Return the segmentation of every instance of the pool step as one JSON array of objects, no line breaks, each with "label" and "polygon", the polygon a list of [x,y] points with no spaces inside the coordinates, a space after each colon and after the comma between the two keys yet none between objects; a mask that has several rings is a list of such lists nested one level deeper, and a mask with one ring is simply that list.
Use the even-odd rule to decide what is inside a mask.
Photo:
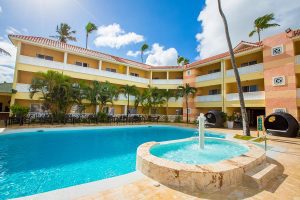
[{"label": "pool step", "polygon": [[264,188],[268,183],[268,182],[276,177],[280,174],[279,169],[279,168],[277,165],[265,162],[253,169],[252,169],[244,174],[244,184],[250,187],[260,189]]}]

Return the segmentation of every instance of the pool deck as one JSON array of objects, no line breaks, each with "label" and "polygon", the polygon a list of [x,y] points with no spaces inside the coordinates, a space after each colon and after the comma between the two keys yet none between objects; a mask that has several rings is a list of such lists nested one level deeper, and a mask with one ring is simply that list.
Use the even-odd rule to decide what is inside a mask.
[{"label": "pool deck", "polygon": [[[64,194],[58,190],[34,196],[28,199],[76,199],[83,200],[108,199],[117,200],[160,199],[230,199],[261,199],[266,200],[270,199],[274,200],[278,199],[293,200],[300,200],[300,138],[288,138],[269,136],[268,145],[273,147],[267,151],[268,161],[276,164],[283,168],[283,174],[272,181],[262,190],[247,188],[249,187],[239,186],[218,192],[203,194],[205,193],[186,194],[169,188],[163,185],[159,184],[155,181],[138,173],[133,173],[129,175],[125,175],[120,178],[116,177],[111,180],[107,179],[94,183],[85,184],[84,189],[81,184],[80,187],[75,186],[70,190],[65,190]],[[227,133],[230,138],[236,134],[242,134],[242,130],[216,129],[208,129],[216,132]],[[174,125],[194,127],[196,125],[175,124],[169,123],[166,125]],[[64,127],[62,126],[30,126],[30,128],[53,127]],[[16,128],[26,128],[26,126],[18,127],[12,127],[6,130],[12,130]],[[256,131],[252,131],[251,134],[256,135]],[[161,126],[163,123],[159,123]]]}]

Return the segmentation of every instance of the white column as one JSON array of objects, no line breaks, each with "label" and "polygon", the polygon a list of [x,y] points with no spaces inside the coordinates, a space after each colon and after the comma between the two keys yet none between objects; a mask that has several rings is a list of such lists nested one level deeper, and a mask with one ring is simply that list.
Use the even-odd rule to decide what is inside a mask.
[{"label": "white column", "polygon": [[127,66],[126,70],[126,74],[128,77],[129,73],[129,66]]},{"label": "white column", "polygon": [[127,109],[128,109],[126,104],[125,106],[124,104],[124,114],[127,114]]},{"label": "white column", "polygon": [[67,60],[68,54],[67,52],[64,52],[64,64],[67,64]]},{"label": "white column", "polygon": [[150,71],[150,86],[152,83],[152,78],[153,76],[152,71]]},{"label": "white column", "polygon": [[99,60],[98,62],[98,66],[99,70],[102,70],[102,60]]},{"label": "white column", "polygon": [[99,111],[99,105],[96,105],[96,113],[100,112]]},{"label": "white column", "polygon": [[167,80],[169,80],[169,71],[167,71]]}]

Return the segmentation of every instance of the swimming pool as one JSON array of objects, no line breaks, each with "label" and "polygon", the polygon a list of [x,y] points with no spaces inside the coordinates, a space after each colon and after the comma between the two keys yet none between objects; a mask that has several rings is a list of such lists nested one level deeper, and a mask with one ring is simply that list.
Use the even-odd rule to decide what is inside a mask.
[{"label": "swimming pool", "polygon": [[[70,129],[51,129],[35,130],[4,134],[0,136],[0,199],[15,198],[67,187],[112,177],[135,171],[136,159],[136,149],[140,144],[151,141],[163,141],[181,139],[196,136],[196,129],[167,126],[129,126],[127,127],[102,127]],[[210,132],[206,132],[206,136],[224,138],[224,135]]]}]

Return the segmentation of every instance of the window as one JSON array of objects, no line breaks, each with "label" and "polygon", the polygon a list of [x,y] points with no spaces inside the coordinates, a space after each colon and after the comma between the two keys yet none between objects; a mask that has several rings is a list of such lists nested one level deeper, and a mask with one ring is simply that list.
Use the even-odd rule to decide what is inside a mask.
[{"label": "window", "polygon": [[221,90],[219,89],[211,89],[213,90],[209,90],[209,95],[214,95],[221,94]]},{"label": "window", "polygon": [[131,71],[130,75],[132,76],[139,77],[139,74],[135,73],[132,73]]},{"label": "window", "polygon": [[258,91],[258,89],[257,85],[252,85],[248,86],[243,86],[242,88],[243,92],[253,92]]},{"label": "window", "polygon": [[254,61],[246,62],[241,64],[240,67],[244,67],[257,64],[257,62],[255,59]]},{"label": "window", "polygon": [[111,72],[116,73],[116,69],[108,68],[106,68],[106,72],[107,71]]},{"label": "window", "polygon": [[191,70],[187,70],[186,73],[187,76],[190,76],[191,74]]},{"label": "window", "polygon": [[31,104],[30,107],[30,112],[36,113],[41,112],[41,105],[39,104]]},{"label": "window", "polygon": [[87,63],[82,62],[78,61],[77,62],[76,60],[75,65],[85,67],[89,67],[89,64]]},{"label": "window", "polygon": [[220,69],[212,69],[214,70],[210,70],[209,69],[208,74],[220,72],[222,70]]},{"label": "window", "polygon": [[161,78],[158,77],[153,77],[153,80],[157,80]]},{"label": "window", "polygon": [[187,110],[187,114],[191,114],[191,108],[188,108]]},{"label": "window", "polygon": [[36,57],[42,59],[53,61],[53,57],[51,56],[39,54],[37,54]]}]

